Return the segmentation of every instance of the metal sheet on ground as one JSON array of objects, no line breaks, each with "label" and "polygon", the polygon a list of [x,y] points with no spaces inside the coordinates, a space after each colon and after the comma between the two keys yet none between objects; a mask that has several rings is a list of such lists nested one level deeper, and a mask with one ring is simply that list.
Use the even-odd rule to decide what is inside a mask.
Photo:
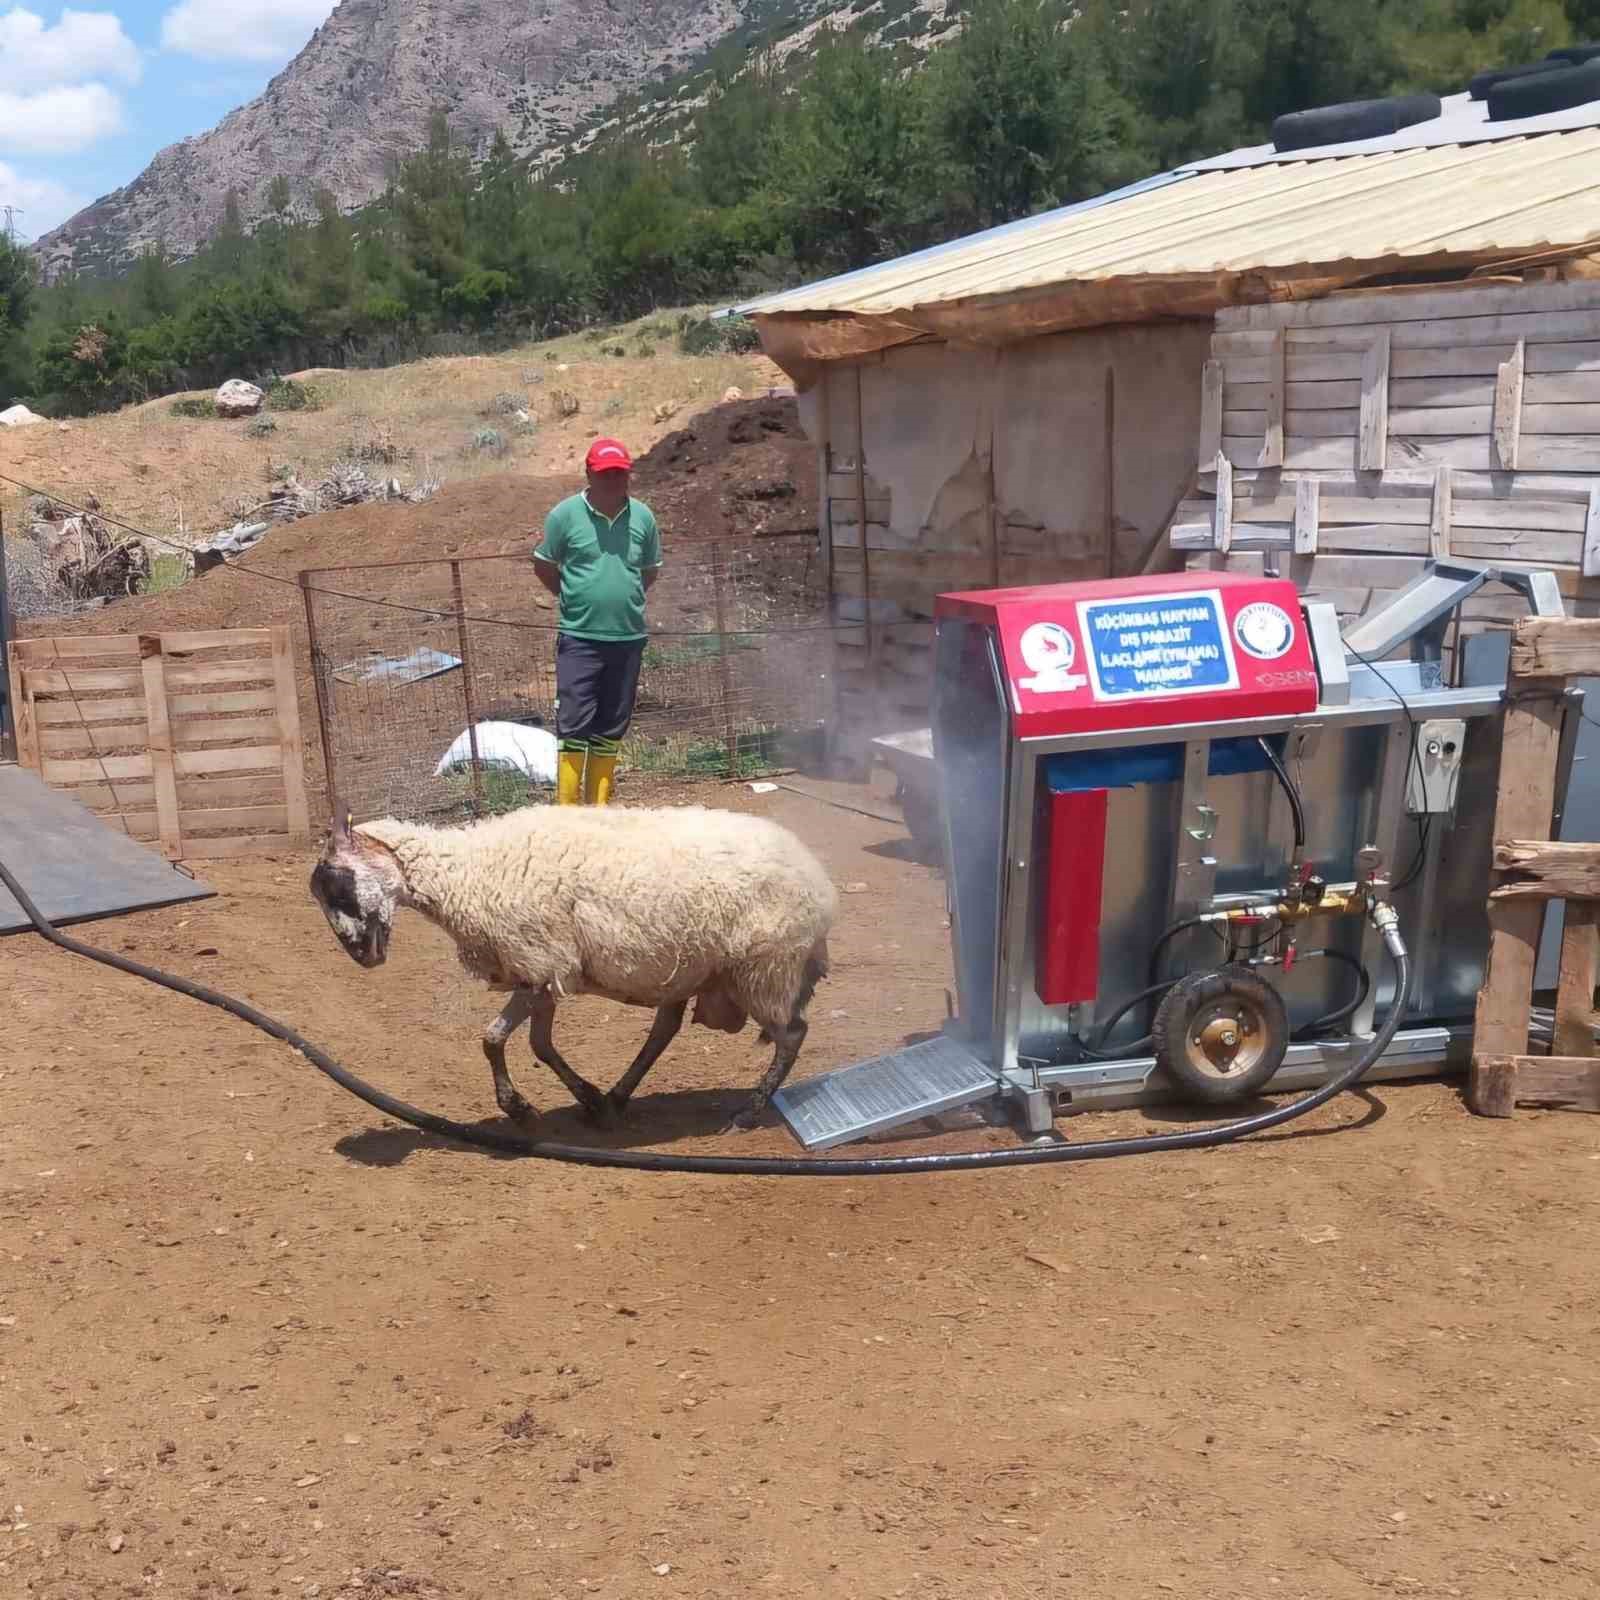
[{"label": "metal sheet on ground", "polygon": [[[216,890],[177,871],[159,855],[119,831],[65,795],[46,787],[35,774],[18,766],[0,765],[0,857],[47,918],[58,926],[215,896]],[[13,896],[0,886],[0,935],[29,930],[33,927]]]}]

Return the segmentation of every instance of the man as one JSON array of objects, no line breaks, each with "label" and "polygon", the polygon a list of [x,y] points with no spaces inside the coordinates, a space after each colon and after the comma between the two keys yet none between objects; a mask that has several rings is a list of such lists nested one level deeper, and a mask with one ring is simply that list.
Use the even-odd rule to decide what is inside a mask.
[{"label": "man", "polygon": [[607,805],[611,797],[616,756],[631,721],[646,638],[644,597],[660,572],[662,558],[658,528],[649,507],[630,496],[631,457],[616,439],[598,438],[586,456],[587,489],[560,502],[547,516],[542,544],[532,554],[537,578],[560,602],[557,652],[558,742],[557,803]]}]

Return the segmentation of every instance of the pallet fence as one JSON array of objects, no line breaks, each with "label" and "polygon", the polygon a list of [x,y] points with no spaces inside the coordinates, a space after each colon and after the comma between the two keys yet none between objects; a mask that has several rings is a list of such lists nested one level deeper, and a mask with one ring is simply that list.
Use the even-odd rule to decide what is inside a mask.
[{"label": "pallet fence", "polygon": [[[1524,618],[1513,627],[1504,736],[1494,832],[1494,879],[1488,899],[1490,938],[1484,981],[1478,998],[1468,1093],[1470,1108],[1486,1116],[1510,1117],[1518,1105],[1556,1105],[1600,1112],[1600,1061],[1595,1042],[1595,989],[1600,950],[1600,844],[1555,842],[1550,839],[1565,695],[1570,679],[1600,675],[1600,619]],[[1537,951],[1547,907],[1552,900],[1566,901],[1551,1054],[1530,1054],[1530,1007]]]},{"label": "pallet fence", "polygon": [[20,764],[138,840],[154,842],[170,860],[262,855],[306,844],[311,837],[290,629],[270,628],[20,639],[9,642],[7,658]]}]

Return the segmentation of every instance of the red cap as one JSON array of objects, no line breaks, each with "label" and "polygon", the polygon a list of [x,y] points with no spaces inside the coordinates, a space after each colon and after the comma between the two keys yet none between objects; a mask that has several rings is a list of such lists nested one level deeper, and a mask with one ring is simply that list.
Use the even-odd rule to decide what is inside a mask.
[{"label": "red cap", "polygon": [[631,458],[625,446],[618,440],[611,438],[596,438],[590,446],[586,458],[586,468],[596,472],[631,469],[632,464]]}]

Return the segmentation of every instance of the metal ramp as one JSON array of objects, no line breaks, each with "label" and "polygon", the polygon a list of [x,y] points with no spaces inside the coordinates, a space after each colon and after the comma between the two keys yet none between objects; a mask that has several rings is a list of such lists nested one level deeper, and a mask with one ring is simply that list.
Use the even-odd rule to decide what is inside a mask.
[{"label": "metal ramp", "polygon": [[827,1149],[993,1096],[1000,1085],[997,1073],[962,1042],[943,1036],[783,1087],[772,1100],[798,1141],[808,1150]]},{"label": "metal ramp", "polygon": [[[0,856],[47,919],[59,926],[214,896],[215,890],[177,871],[162,857],[104,821],[65,794],[48,788],[34,773],[17,766],[0,764]],[[0,935],[32,930],[32,925],[14,898],[0,887]]]}]

